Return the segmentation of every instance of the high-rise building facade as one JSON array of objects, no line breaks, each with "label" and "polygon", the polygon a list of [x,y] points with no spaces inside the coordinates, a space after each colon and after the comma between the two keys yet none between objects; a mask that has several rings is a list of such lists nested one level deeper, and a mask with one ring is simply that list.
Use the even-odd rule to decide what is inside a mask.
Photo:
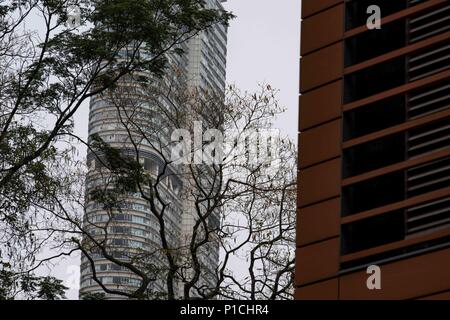
[{"label": "high-rise building facade", "polygon": [[[299,136],[299,189],[296,276],[296,299],[450,299],[450,182],[450,0],[302,0],[302,19]],[[380,28],[376,25],[378,12],[382,14]],[[380,279],[381,288],[372,285]],[[373,275],[380,277],[368,279]]]},{"label": "high-rise building facade", "polygon": [[[160,269],[157,273],[158,281],[152,282],[150,290],[158,294],[165,291],[165,275],[162,270],[167,269],[164,255],[153,254],[161,250],[160,223],[150,210],[149,204],[137,193],[126,198],[119,213],[115,212],[113,216],[93,201],[86,201],[85,224],[91,225],[91,234],[95,236],[105,223],[111,224],[107,229],[112,256],[126,260],[146,252],[152,252],[149,263]],[[170,67],[161,81],[180,79],[188,85],[189,89],[205,92],[213,91],[217,94],[224,94],[226,77],[227,25],[217,24],[182,44],[183,54],[168,54]],[[137,147],[139,159],[147,173],[157,178],[165,164],[158,153],[167,151],[166,157],[170,157],[170,150],[155,150],[152,144],[143,139],[131,141],[130,134],[119,117],[116,104],[103,96],[96,96],[91,99],[89,127],[89,136],[95,134],[125,155],[136,156],[136,141],[140,141]],[[179,167],[169,165],[166,169],[164,184],[160,187],[161,196],[171,204],[165,210],[165,227],[168,241],[173,248],[178,248],[186,244],[195,221],[193,202],[181,196],[189,193],[189,182],[182,175]],[[133,87],[133,104],[138,104],[141,115],[138,119],[149,135],[155,132],[160,140],[170,139],[170,126],[161,114],[156,114],[151,101],[158,100],[158,104],[167,104],[167,108],[171,108],[164,97],[149,96],[147,92],[140,93],[139,85],[135,82],[135,78],[126,79],[120,81],[119,88]],[[92,253],[97,276],[107,288],[123,290],[133,292],[141,283],[139,277],[125,268],[119,266],[104,258],[101,253]],[[89,151],[87,158],[89,170],[86,187],[88,191],[96,187],[106,187],[107,182],[102,174],[102,165],[99,161],[98,156]],[[90,261],[82,255],[81,264],[80,295],[88,293],[103,293],[102,288],[94,281]],[[208,282],[206,274],[216,269],[219,257],[218,247],[211,244],[199,256],[206,270],[199,281]],[[222,4],[225,0],[206,0],[206,7],[216,9],[223,9]],[[182,286],[177,286],[176,295],[182,295]],[[122,298],[116,295],[107,295],[108,298]],[[121,99],[119,90],[116,96]]]}]

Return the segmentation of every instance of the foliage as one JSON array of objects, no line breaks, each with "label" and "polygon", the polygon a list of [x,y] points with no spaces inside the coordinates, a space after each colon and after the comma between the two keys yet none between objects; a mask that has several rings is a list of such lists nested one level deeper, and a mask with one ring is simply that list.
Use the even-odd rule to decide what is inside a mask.
[{"label": "foliage", "polygon": [[58,300],[65,299],[65,290],[68,290],[62,283],[62,281],[52,277],[38,277],[28,274],[20,274],[12,272],[9,268],[9,264],[1,263],[2,267],[0,270],[0,300],[30,299],[51,300]]},{"label": "foliage", "polygon": [[[223,162],[208,165],[192,162],[177,164],[170,154],[179,141],[168,139],[174,130],[181,129],[194,132],[193,124],[202,121],[205,130],[219,128],[224,134],[231,133],[239,136],[271,129],[275,116],[284,111],[278,104],[275,90],[269,86],[261,86],[260,92],[253,94],[243,93],[231,85],[224,97],[211,92],[201,94],[174,80],[168,88],[147,86],[145,99],[136,99],[135,88],[118,89],[103,97],[117,114],[117,133],[125,134],[127,138],[122,144],[109,144],[96,137],[88,144],[91,159],[96,159],[96,165],[89,170],[88,180],[103,181],[85,190],[90,195],[87,206],[96,205],[102,207],[108,218],[102,223],[95,222],[96,213],[90,212],[81,231],[84,241],[77,242],[88,262],[81,267],[94,270],[97,264],[93,256],[100,251],[103,257],[132,274],[139,280],[140,286],[110,286],[102,284],[97,273],[93,272],[93,279],[106,293],[134,299],[210,299],[217,298],[240,299],[291,299],[294,263],[296,200],[296,150],[290,140],[279,138],[276,151],[271,158],[256,162],[250,161],[249,151],[238,146],[223,154]],[[146,203],[158,229],[158,243],[144,250],[132,250],[126,246],[114,244],[115,235],[108,232],[112,228],[123,226],[123,222],[115,217],[125,212],[137,192],[140,202]],[[193,223],[183,239],[174,241],[170,221],[174,217],[181,203],[191,203],[182,215],[192,215]],[[157,172],[145,167],[142,152],[151,146],[154,155],[160,159]],[[182,180],[183,187],[175,198],[167,181],[173,178]],[[188,152],[188,158],[193,159],[197,151],[205,151],[210,142],[204,141],[201,146]],[[220,250],[221,254],[214,269],[204,261],[210,256],[212,260]],[[262,141],[251,135],[243,142],[253,146],[261,145]],[[119,238],[131,241],[135,239],[131,234],[121,234]],[[239,274],[231,267],[232,263],[241,265]],[[168,108],[166,100],[173,104]]]},{"label": "foliage", "polygon": [[[63,175],[76,156],[77,151],[69,140],[73,135],[73,117],[94,96],[114,87],[119,80],[137,70],[144,71],[156,77],[164,73],[168,52],[182,53],[182,43],[214,23],[227,23],[232,16],[226,12],[206,8],[202,0],[25,0],[18,1],[6,0],[0,2],[0,229],[2,241],[0,245],[5,261],[11,264],[11,268],[19,272],[34,264],[38,251],[48,243],[55,240],[65,243],[64,236],[54,230],[36,230],[41,222],[41,214],[59,205],[61,200],[70,189],[68,178]],[[80,7],[80,26],[72,26],[66,23],[72,6]],[[56,289],[57,283],[47,281],[39,284],[47,288]],[[42,297],[53,298],[43,288]]]}]

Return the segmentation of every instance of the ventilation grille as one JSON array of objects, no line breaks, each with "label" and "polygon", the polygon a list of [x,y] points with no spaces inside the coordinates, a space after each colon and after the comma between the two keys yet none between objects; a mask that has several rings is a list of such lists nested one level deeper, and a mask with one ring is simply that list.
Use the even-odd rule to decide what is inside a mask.
[{"label": "ventilation grille", "polygon": [[[450,197],[410,208],[406,210],[406,232],[408,236],[450,226]],[[434,191],[450,186],[450,159],[443,159],[411,169],[407,171],[407,194],[408,198]],[[450,147],[450,119],[444,119],[410,131],[408,135],[408,158],[414,157],[445,148]],[[414,118],[437,112],[450,107],[450,79],[412,92],[408,95],[408,118]],[[450,42],[447,41],[423,52],[408,57],[409,69],[409,80],[414,81],[442,71],[450,69]],[[450,30],[450,5],[445,5],[409,20],[410,43],[414,43]],[[412,6],[424,2],[423,0],[410,0],[408,5]]]},{"label": "ventilation grille", "polygon": [[420,195],[426,193],[435,191],[450,186],[450,159],[443,159],[424,165],[408,170],[407,178],[408,190],[408,198]]},{"label": "ventilation grille", "polygon": [[426,115],[450,107],[450,81],[446,81],[411,92],[409,96],[409,107],[408,118],[414,118],[420,116]]},{"label": "ventilation grille", "polygon": [[436,230],[437,228],[446,227],[450,224],[450,197],[438,200],[408,209],[407,212],[407,235],[409,236],[413,234],[421,233],[430,230]]},{"label": "ventilation grille", "polygon": [[432,49],[422,53],[414,55],[409,58],[409,80],[414,81],[419,79],[450,68],[450,44],[448,42],[443,45],[438,46]]},{"label": "ventilation grille", "polygon": [[410,131],[408,141],[408,154],[410,158],[413,157],[440,149],[445,148],[450,146],[450,119],[444,119],[444,120],[432,123],[432,124]]},{"label": "ventilation grille", "polygon": [[433,36],[446,31],[450,29],[450,5],[446,5],[446,6],[433,10],[410,20],[409,22],[410,26],[410,44]]}]

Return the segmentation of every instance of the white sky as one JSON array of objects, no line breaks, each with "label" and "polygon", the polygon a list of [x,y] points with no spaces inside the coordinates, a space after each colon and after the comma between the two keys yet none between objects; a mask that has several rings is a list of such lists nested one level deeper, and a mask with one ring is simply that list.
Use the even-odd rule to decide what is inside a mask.
[{"label": "white sky", "polygon": [[277,120],[276,125],[284,134],[288,134],[293,140],[297,141],[298,113],[299,72],[300,48],[300,22],[301,0],[228,0],[224,5],[227,10],[232,12],[237,16],[231,23],[229,32],[228,55],[228,82],[236,84],[239,89],[256,90],[258,83],[267,83],[280,90],[279,99],[282,105],[287,108],[287,112]]},{"label": "white sky", "polygon": [[[231,23],[229,31],[227,81],[235,84],[239,89],[253,91],[258,89],[258,83],[267,83],[280,90],[279,97],[280,103],[287,108],[286,113],[279,117],[275,125],[284,135],[288,135],[293,141],[297,141],[300,40],[300,22],[301,0],[229,0],[224,5],[227,10],[231,11],[237,16]],[[51,274],[65,281],[65,285],[71,287],[67,295],[69,299],[78,299],[78,279],[79,257],[73,257],[58,264],[49,270],[39,270],[43,274]],[[78,113],[75,120],[77,134],[87,136],[88,110],[88,105],[84,105],[82,112]]]}]

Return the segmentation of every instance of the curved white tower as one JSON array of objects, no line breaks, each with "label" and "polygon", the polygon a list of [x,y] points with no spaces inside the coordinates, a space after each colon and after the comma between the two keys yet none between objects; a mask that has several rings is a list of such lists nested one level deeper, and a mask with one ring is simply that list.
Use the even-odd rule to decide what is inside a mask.
[{"label": "curved white tower", "polygon": [[[112,216],[109,212],[95,202],[87,200],[84,222],[92,234],[100,239],[107,232],[109,253],[116,258],[127,260],[136,255],[149,256],[148,264],[154,266],[156,278],[161,279],[152,283],[150,290],[155,291],[155,299],[164,289],[164,256],[153,253],[161,248],[161,239],[159,233],[159,223],[150,210],[148,203],[138,194],[131,194],[123,202],[122,208]],[[185,52],[183,56],[168,56],[191,87],[221,93],[225,91],[227,42],[227,26],[217,24],[182,45]],[[166,180],[162,188],[163,197],[169,200],[171,204],[165,215],[165,222],[168,240],[174,247],[183,243],[189,236],[195,219],[191,202],[181,199],[181,194],[186,191],[187,185],[176,169],[170,166],[164,169],[164,163],[149,143],[145,141],[139,141],[138,145],[139,159],[149,176],[157,177],[163,169]],[[136,157],[136,141],[131,141],[129,134],[122,122],[117,108],[113,102],[103,96],[95,96],[90,101],[89,136],[96,134],[112,146],[121,150],[121,154]],[[140,279],[131,272],[106,259],[99,252],[91,254],[95,264],[96,275],[106,287],[113,289],[128,289],[132,291],[140,286]],[[162,127],[168,135],[164,138],[170,139],[170,133],[162,118],[154,112],[149,101],[159,97],[149,97],[134,88],[133,103],[140,105],[134,111],[139,110],[142,126],[152,132],[152,128]],[[101,158],[88,151],[87,161],[89,168],[86,191],[96,188],[108,188],[108,176],[102,171]],[[94,280],[90,262],[87,257],[82,256],[81,264],[80,295],[87,293],[104,293],[102,289]],[[201,258],[206,269],[214,270],[218,264],[219,252],[217,247],[211,244]],[[136,87],[133,79],[124,79],[118,86],[126,89]],[[220,0],[207,0],[207,6],[211,8],[223,8]],[[124,298],[119,296],[107,295],[108,298]]]}]

